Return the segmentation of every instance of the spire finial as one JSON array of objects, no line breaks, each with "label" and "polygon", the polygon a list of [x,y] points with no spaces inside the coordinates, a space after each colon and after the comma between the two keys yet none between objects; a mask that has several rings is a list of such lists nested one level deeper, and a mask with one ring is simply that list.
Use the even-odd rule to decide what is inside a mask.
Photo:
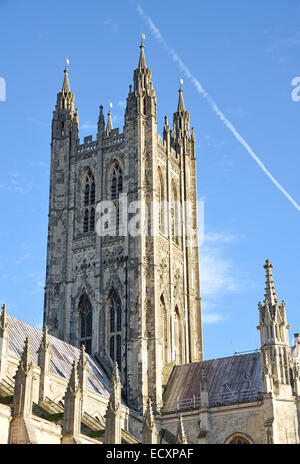
[{"label": "spire finial", "polygon": [[271,306],[277,303],[278,303],[278,298],[276,292],[272,271],[273,267],[273,266],[268,258],[265,263],[264,268],[266,271],[266,278],[265,297],[265,301],[267,301]]}]

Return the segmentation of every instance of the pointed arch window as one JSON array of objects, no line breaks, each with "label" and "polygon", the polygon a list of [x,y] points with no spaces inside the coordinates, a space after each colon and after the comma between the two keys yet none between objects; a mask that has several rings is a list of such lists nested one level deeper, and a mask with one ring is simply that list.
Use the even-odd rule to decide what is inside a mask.
[{"label": "pointed arch window", "polygon": [[109,340],[109,348],[110,356],[113,361],[118,363],[119,369],[121,369],[121,362],[122,358],[121,353],[121,328],[122,324],[121,317],[122,319],[121,310],[121,301],[116,291],[112,291],[109,300],[108,304],[109,308],[109,325],[110,329]]},{"label": "pointed arch window", "polygon": [[89,211],[90,210],[86,209],[84,214],[84,218],[83,231],[85,233],[89,231]]},{"label": "pointed arch window", "polygon": [[160,168],[158,173],[159,183],[159,228],[160,232],[165,233],[165,203],[164,184],[162,174]]},{"label": "pointed arch window", "polygon": [[122,171],[118,163],[116,163],[112,171],[111,180],[111,199],[117,199],[122,192],[123,188],[123,178]]},{"label": "pointed arch window", "polygon": [[88,295],[84,292],[80,298],[78,307],[79,311],[80,319],[80,345],[84,344],[88,353],[91,354],[92,350],[92,306],[89,299]]},{"label": "pointed arch window", "polygon": [[176,187],[174,183],[172,183],[172,196],[171,209],[172,231],[172,238],[176,245],[180,246],[180,228],[181,230],[180,223],[180,208],[178,196]]},{"label": "pointed arch window", "polygon": [[123,190],[123,176],[122,171],[118,163],[116,162],[111,173],[110,186],[111,199],[114,200],[115,208],[115,214],[116,214],[114,219],[115,223],[115,230],[117,234],[120,230],[120,210],[119,197]]},{"label": "pointed arch window", "polygon": [[90,168],[88,170],[85,176],[84,195],[83,202],[85,209],[83,221],[83,232],[85,233],[89,232],[94,231],[95,227],[95,209],[92,207],[95,203],[95,183],[94,176]]}]

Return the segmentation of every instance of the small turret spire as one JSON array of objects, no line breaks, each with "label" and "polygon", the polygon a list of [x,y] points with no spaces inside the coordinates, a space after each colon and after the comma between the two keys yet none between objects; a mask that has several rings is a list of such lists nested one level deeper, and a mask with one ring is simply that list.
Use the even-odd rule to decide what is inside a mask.
[{"label": "small turret spire", "polygon": [[185,108],[183,96],[183,88],[182,90],[183,79],[180,79],[180,80],[179,97],[177,111],[185,111]]},{"label": "small turret spire", "polygon": [[25,341],[25,344],[23,352],[21,358],[20,364],[24,372],[27,373],[32,366],[31,354],[30,345],[30,340],[28,336]]},{"label": "small turret spire", "polygon": [[106,135],[109,136],[113,128],[112,119],[112,114],[111,112],[112,104],[110,101],[109,108],[110,108],[108,114],[108,118],[106,130]]},{"label": "small turret spire", "polygon": [[179,414],[178,417],[178,421],[177,434],[176,439],[177,437],[177,444],[188,444],[187,439],[186,437],[184,428],[181,414]]},{"label": "small turret spire", "polygon": [[0,328],[5,329],[8,327],[7,316],[7,309],[6,304],[3,304],[2,309],[2,311],[0,317]]},{"label": "small turret spire", "polygon": [[140,48],[140,54],[138,68],[140,69],[147,68],[145,57],[144,48],[144,42],[143,42],[145,38],[145,34],[142,34],[142,36]]},{"label": "small turret spire", "polygon": [[68,75],[69,71],[68,67],[69,61],[70,60],[66,59],[66,66],[64,70],[64,80],[62,88],[62,92],[67,91],[65,92],[70,92],[70,88]]},{"label": "small turret spire", "polygon": [[276,291],[272,272],[273,266],[270,261],[270,260],[267,259],[265,264],[264,267],[266,270],[266,278],[265,297],[265,301],[267,301],[268,302],[270,306],[272,306],[277,303],[278,303],[278,299]]}]

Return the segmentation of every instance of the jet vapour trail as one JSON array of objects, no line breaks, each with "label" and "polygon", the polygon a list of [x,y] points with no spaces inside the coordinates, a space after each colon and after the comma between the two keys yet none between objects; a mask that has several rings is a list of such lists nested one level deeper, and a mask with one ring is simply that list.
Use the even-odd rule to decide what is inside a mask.
[{"label": "jet vapour trail", "polygon": [[246,149],[249,154],[273,183],[293,205],[300,212],[300,206],[283,187],[273,176],[245,140],[238,132],[230,121],[226,117],[214,101],[205,90],[197,79],[183,62],[175,50],[168,45],[164,39],[159,29],[154,24],[150,17],[143,11],[142,7],[138,3],[137,7],[137,11],[144,21],[159,44],[166,50],[183,74],[189,79],[196,89],[199,94],[207,100],[212,109],[234,136],[241,145]]}]

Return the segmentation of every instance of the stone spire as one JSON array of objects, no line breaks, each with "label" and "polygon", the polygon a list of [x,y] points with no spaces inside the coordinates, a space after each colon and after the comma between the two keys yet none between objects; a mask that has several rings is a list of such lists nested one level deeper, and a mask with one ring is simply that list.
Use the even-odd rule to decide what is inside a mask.
[{"label": "stone spire", "polygon": [[2,311],[0,317],[0,330],[3,331],[8,328],[7,313],[7,309],[6,304],[3,304],[2,309]]},{"label": "stone spire", "polygon": [[287,322],[286,313],[285,302],[279,303],[275,288],[272,271],[273,267],[270,260],[266,260],[264,267],[266,271],[266,283],[264,299],[264,303],[258,302],[259,314],[259,326],[256,328],[260,331],[261,347],[261,362],[264,372],[263,376],[265,392],[270,392],[273,388],[276,395],[285,391],[285,394],[290,393],[291,387],[290,371],[291,361],[291,349],[289,343],[289,332],[290,327]]},{"label": "stone spire", "polygon": [[273,267],[273,266],[268,258],[263,268],[266,270],[266,277],[265,298],[264,302],[268,302],[269,305],[272,306],[278,303],[278,298],[276,292],[272,271]]},{"label": "stone spire", "polygon": [[44,326],[42,339],[40,346],[38,350],[38,364],[41,369],[40,387],[39,392],[39,397],[40,401],[44,401],[47,395],[49,383],[50,362],[51,360],[51,350],[49,340],[48,330],[48,326]]},{"label": "stone spire", "polygon": [[111,109],[112,105],[110,102],[110,108],[108,114],[108,119],[106,129],[106,135],[108,138],[113,128],[112,120],[112,116]]},{"label": "stone spire", "polygon": [[25,341],[25,345],[15,377],[15,385],[13,401],[13,411],[14,416],[30,417],[32,413],[32,387],[33,369],[33,365],[31,357],[30,342],[28,336]]},{"label": "stone spire", "polygon": [[[183,97],[182,80],[181,78],[179,92],[179,97],[178,101],[177,110],[173,115],[173,134],[174,142],[179,142],[182,146],[182,140],[185,139],[189,141],[191,140],[190,131],[190,116],[188,111],[186,111]],[[185,147],[185,152],[187,147]]]},{"label": "stone spire", "polygon": [[76,144],[78,137],[78,124],[79,120],[77,111],[74,111],[75,107],[75,95],[71,92],[70,87],[68,74],[69,72],[67,66],[64,70],[64,79],[62,89],[58,92],[57,97],[57,101],[53,117],[52,126],[52,130],[53,136],[61,138],[62,137],[73,135],[74,141]]},{"label": "stone spire", "polygon": [[183,96],[182,82],[180,85],[179,91],[178,89],[179,95],[179,97],[177,110],[178,112],[182,111],[186,111],[185,108]]},{"label": "stone spire", "polygon": [[118,366],[117,362],[115,362],[113,370],[112,375],[110,386],[110,396],[108,408],[109,406],[115,413],[119,411],[121,403],[121,385]]},{"label": "stone spire", "polygon": [[102,138],[105,130],[105,121],[103,111],[103,105],[100,105],[99,109],[98,126],[98,131],[97,138],[100,139]]},{"label": "stone spire", "polygon": [[110,396],[105,418],[105,444],[121,444],[121,385],[118,367],[118,363],[114,363],[114,368],[112,374],[110,386]]},{"label": "stone spire", "polygon": [[73,362],[71,375],[68,384],[67,389],[64,400],[64,417],[63,428],[64,442],[67,442],[69,440],[73,440],[80,435],[81,431],[81,391],[79,383],[77,367],[76,361]]},{"label": "stone spire", "polygon": [[62,88],[62,92],[68,92],[72,91],[70,89],[69,79],[68,75],[69,71],[67,67],[64,70],[64,79]]},{"label": "stone spire", "polygon": [[[155,94],[152,83],[151,70],[147,67],[146,62],[145,56],[143,38],[140,47],[140,53],[138,67],[134,71],[134,84],[135,96],[143,99],[145,96],[154,98]],[[142,110],[141,112],[145,114]],[[143,108],[140,109],[143,110]]]},{"label": "stone spire", "polygon": [[152,400],[149,396],[147,403],[147,407],[144,419],[144,423],[142,432],[143,440],[143,444],[157,444],[157,430],[153,412],[152,404]]},{"label": "stone spire", "polygon": [[147,68],[145,57],[144,49],[144,45],[143,41],[144,37],[143,35],[142,38],[140,48],[140,54],[138,66],[139,69],[143,69]]},{"label": "stone spire", "polygon": [[176,443],[179,444],[188,444],[184,429],[181,413],[178,416],[178,423],[177,432],[176,439],[177,437]]},{"label": "stone spire", "polygon": [[81,345],[81,351],[79,360],[78,365],[78,372],[79,382],[82,393],[82,413],[84,412],[85,406],[87,388],[88,374],[87,364],[86,351],[85,345]]}]

